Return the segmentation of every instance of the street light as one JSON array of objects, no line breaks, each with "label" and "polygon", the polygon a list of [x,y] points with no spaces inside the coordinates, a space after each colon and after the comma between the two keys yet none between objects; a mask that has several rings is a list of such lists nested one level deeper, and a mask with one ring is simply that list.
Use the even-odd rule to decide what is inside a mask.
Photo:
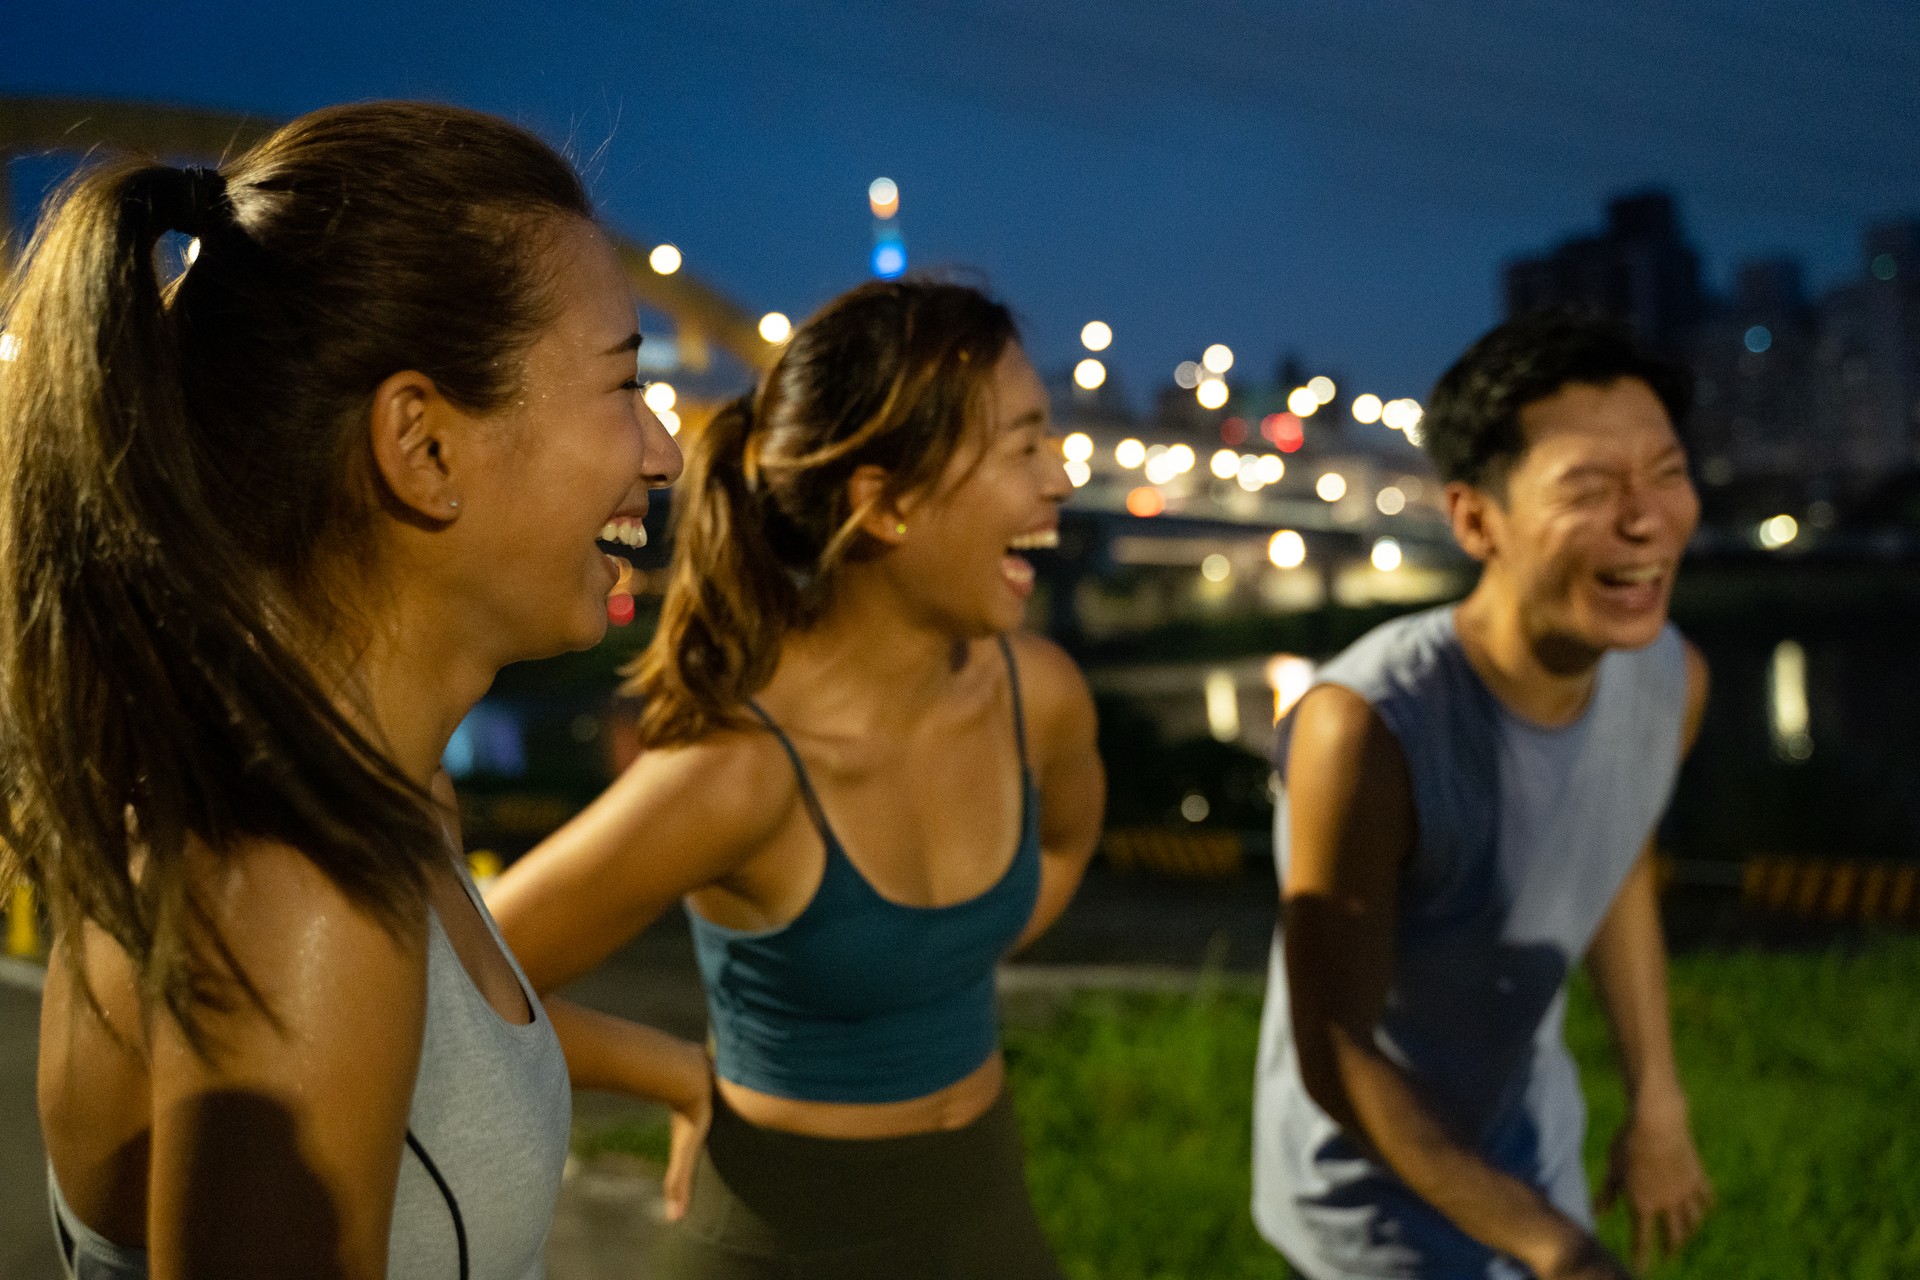
[{"label": "street light", "polygon": [[648,259],[650,267],[658,274],[671,275],[679,270],[683,261],[682,253],[677,247],[669,243],[663,243],[653,247]]},{"label": "street light", "polygon": [[1284,569],[1298,568],[1306,560],[1306,547],[1303,536],[1294,530],[1280,530],[1270,537],[1268,552],[1270,562],[1277,567]]}]

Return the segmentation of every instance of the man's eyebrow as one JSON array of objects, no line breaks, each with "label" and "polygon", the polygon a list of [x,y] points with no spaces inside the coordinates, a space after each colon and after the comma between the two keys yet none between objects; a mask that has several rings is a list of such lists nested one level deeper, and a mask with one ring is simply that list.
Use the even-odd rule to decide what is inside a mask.
[{"label": "man's eyebrow", "polygon": [[619,355],[629,352],[637,352],[642,346],[643,338],[640,332],[636,331],[603,353],[607,356]]}]

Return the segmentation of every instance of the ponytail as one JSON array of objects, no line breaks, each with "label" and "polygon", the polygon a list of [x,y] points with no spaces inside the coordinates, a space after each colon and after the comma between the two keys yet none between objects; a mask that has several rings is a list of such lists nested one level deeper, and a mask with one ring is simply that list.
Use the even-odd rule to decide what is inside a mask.
[{"label": "ponytail", "polygon": [[852,509],[848,481],[861,465],[880,466],[889,476],[876,502],[890,501],[935,482],[961,448],[996,361],[1018,337],[1008,310],[970,287],[917,279],[866,284],[842,295],[795,331],[755,393],[726,405],[705,428],[684,439],[685,469],[673,497],[674,556],[658,629],[630,670],[625,692],[644,699],[639,736],[643,747],[673,746],[743,723],[744,704],[772,679],[785,635],[814,623],[827,608],[841,564],[873,549],[860,530],[869,511]]},{"label": "ponytail", "polygon": [[640,724],[641,741],[650,747],[690,741],[734,723],[741,706],[771,679],[778,654],[778,640],[801,616],[813,576],[803,565],[784,565],[773,543],[785,523],[768,504],[749,455],[753,432],[753,396],[745,395],[725,405],[687,445],[683,475],[672,500],[674,550],[671,577],[655,639],[630,668],[630,690],[647,698]]},{"label": "ponytail", "polygon": [[[497,251],[470,228],[413,230],[415,205],[388,204],[371,178],[351,210],[325,203],[387,143],[412,197],[465,194],[489,167],[503,187],[521,162],[548,167],[523,182],[571,213],[563,197],[572,174],[543,144],[501,123],[454,109],[384,104],[319,113],[287,127],[222,175],[119,159],[76,177],[55,198],[0,306],[8,359],[0,369],[0,669],[0,878],[22,876],[41,890],[80,985],[78,931],[88,921],[107,931],[132,959],[146,1000],[164,1005],[197,1043],[195,1008],[253,990],[212,928],[188,854],[225,858],[253,839],[291,845],[396,932],[418,928],[427,866],[448,855],[431,801],[355,726],[351,670],[316,665],[350,619],[328,616],[316,547],[344,543],[364,441],[364,398],[388,371],[422,366],[461,392],[458,362],[432,363],[439,350],[471,345],[474,365],[502,378],[532,313],[486,296],[482,336],[428,324],[466,269],[496,291],[523,292],[504,225]],[[184,277],[162,287],[155,247],[170,230],[198,236],[202,251]],[[436,175],[435,132],[465,132],[494,152],[455,158],[476,171]]]}]

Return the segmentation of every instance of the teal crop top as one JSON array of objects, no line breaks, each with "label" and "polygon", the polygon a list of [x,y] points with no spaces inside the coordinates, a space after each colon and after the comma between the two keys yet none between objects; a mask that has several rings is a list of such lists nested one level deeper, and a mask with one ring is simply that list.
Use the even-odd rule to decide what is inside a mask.
[{"label": "teal crop top", "polygon": [[713,923],[686,904],[707,996],[719,1077],[766,1094],[808,1101],[878,1103],[924,1097],[968,1076],[990,1057],[998,1043],[995,965],[1031,919],[1040,884],[1039,800],[1028,763],[1017,668],[1004,637],[1000,643],[1011,681],[1015,742],[1021,766],[1023,811],[1019,843],[1001,880],[977,896],[948,906],[928,908],[898,904],[881,896],[851,863],[829,824],[794,745],[757,704],[748,704],[780,741],[795,769],[801,796],[826,848],[820,886],[799,916],[783,926],[759,931],[735,930]]}]

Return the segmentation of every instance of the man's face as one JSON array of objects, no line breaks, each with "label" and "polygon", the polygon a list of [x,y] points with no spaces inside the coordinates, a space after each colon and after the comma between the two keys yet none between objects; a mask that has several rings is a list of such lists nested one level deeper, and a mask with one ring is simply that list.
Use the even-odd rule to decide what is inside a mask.
[{"label": "man's face", "polygon": [[1504,501],[1481,493],[1478,539],[1464,538],[1470,551],[1507,579],[1529,633],[1587,652],[1643,647],[1656,639],[1665,623],[1672,586],[1681,557],[1699,518],[1699,501],[1688,474],[1684,450],[1664,406],[1644,380],[1626,376],[1604,386],[1574,382],[1523,409],[1519,417],[1526,448],[1509,470]]}]

